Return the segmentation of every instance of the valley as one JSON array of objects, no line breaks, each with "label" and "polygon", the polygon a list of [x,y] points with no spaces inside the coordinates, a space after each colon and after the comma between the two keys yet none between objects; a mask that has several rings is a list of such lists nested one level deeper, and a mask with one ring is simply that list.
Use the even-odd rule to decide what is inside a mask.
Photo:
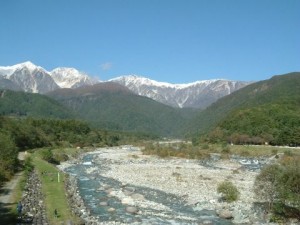
[{"label": "valley", "polygon": [[300,225],[300,49],[300,0],[253,1],[160,0],[148,1],[136,0],[40,1],[36,0],[20,1],[0,1],[1,28],[0,81],[0,225]]},{"label": "valley", "polygon": [[[16,187],[18,194],[5,212],[6,222],[13,224],[17,217],[15,206],[19,200],[27,204],[24,208],[33,221],[48,221],[42,223],[54,225],[58,223],[93,224],[267,224],[268,222],[294,224],[299,222],[299,164],[300,124],[299,91],[300,79],[299,72],[275,76],[268,80],[253,83],[220,98],[205,109],[173,107],[135,93],[127,87],[115,82],[103,82],[58,89],[45,93],[36,93],[5,89],[0,90],[0,163],[0,183],[4,186],[20,169],[25,171],[23,179]],[[28,151],[30,156],[25,162],[18,161],[17,156],[19,151]],[[30,190],[34,190],[46,198],[29,201]],[[56,186],[57,167],[64,172],[61,177],[62,183]],[[36,68],[26,68],[26,74],[33,70],[32,76],[41,76]],[[38,201],[40,206],[39,210],[29,211]],[[12,80],[5,79],[1,85],[9,84],[12,88]],[[32,183],[38,183],[41,188],[36,190]],[[56,209],[61,217],[56,217],[52,212]],[[22,198],[21,191],[25,191],[27,198]],[[172,141],[175,137],[184,141]],[[29,186],[24,186],[25,178]]]}]

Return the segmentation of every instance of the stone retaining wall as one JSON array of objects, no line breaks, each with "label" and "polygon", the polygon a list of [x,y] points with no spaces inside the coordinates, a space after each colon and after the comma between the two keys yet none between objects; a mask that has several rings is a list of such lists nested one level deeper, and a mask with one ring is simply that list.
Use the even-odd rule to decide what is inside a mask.
[{"label": "stone retaining wall", "polygon": [[22,198],[21,203],[23,207],[22,211],[23,217],[20,222],[24,222],[25,219],[32,219],[32,225],[49,225],[44,204],[44,196],[43,196],[41,191],[42,185],[40,180],[35,170],[29,174],[29,175],[27,179]]}]

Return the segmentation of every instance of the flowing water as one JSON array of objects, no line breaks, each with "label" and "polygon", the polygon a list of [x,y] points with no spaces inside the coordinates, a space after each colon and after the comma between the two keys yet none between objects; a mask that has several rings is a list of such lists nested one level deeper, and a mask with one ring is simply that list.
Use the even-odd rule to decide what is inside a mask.
[{"label": "flowing water", "polygon": [[[85,203],[86,207],[90,210],[92,216],[96,217],[100,222],[118,222],[130,224],[201,224],[232,224],[230,221],[218,218],[214,211],[202,210],[197,210],[191,206],[186,204],[185,200],[181,197],[155,189],[127,184],[126,186],[118,181],[107,177],[102,176],[98,173],[104,170],[108,170],[107,162],[104,159],[102,162],[92,163],[94,155],[92,154],[88,154],[83,158],[81,163],[68,167],[65,171],[70,174],[77,177],[80,194]],[[135,200],[140,203],[135,205],[131,208],[135,208],[139,212],[129,213],[126,210],[127,205],[116,195],[111,195],[112,192],[119,193],[126,193],[127,197],[133,194],[142,196],[142,200]]]}]

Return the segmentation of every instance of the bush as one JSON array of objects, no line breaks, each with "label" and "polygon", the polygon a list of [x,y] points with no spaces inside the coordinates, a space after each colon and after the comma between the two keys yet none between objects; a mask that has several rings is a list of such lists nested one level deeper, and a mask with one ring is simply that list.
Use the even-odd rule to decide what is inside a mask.
[{"label": "bush", "polygon": [[33,171],[34,167],[32,163],[32,159],[30,156],[25,158],[24,167],[25,172],[27,172],[28,173]]},{"label": "bush", "polygon": [[225,144],[223,144],[222,147],[222,153],[225,154],[230,154],[230,149],[229,145]]},{"label": "bush", "polygon": [[41,158],[46,161],[50,163],[53,161],[53,154],[51,150],[49,149],[42,149],[41,152]]},{"label": "bush", "polygon": [[224,181],[218,185],[217,191],[218,193],[222,193],[223,196],[222,196],[225,201],[230,202],[236,201],[239,197],[240,194],[237,188],[232,182],[228,181]]},{"label": "bush", "polygon": [[67,154],[63,153],[57,153],[55,154],[54,154],[52,158],[53,158],[53,160],[60,163],[60,162],[64,162],[68,160],[69,160],[69,158]]},{"label": "bush", "polygon": [[271,210],[274,218],[295,218],[300,219],[300,156],[284,156],[280,163],[281,164],[270,165],[265,167],[260,173],[257,177],[254,185],[256,194],[259,199],[265,201],[269,204],[269,210]]},{"label": "bush", "polygon": [[200,147],[205,150],[209,149],[209,145],[208,144],[204,144]]}]

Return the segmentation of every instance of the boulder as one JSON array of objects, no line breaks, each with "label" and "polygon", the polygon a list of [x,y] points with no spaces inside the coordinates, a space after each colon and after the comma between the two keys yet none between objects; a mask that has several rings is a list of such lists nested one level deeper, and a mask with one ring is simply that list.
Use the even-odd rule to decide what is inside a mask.
[{"label": "boulder", "polygon": [[144,200],[145,199],[143,195],[138,193],[135,193],[131,195],[131,198],[135,200]]},{"label": "boulder", "polygon": [[108,206],[108,203],[104,201],[103,201],[98,204],[101,206]]},{"label": "boulder", "polygon": [[136,214],[138,211],[139,210],[135,207],[131,206],[127,206],[125,210],[127,210],[125,211],[132,214]]},{"label": "boulder", "polygon": [[111,212],[109,213],[115,212],[115,208],[111,208],[113,207],[110,208],[106,211]]},{"label": "boulder", "polygon": [[227,209],[224,209],[219,211],[218,210],[217,214],[220,218],[227,219],[232,219],[233,217],[232,212]]},{"label": "boulder", "polygon": [[134,205],[134,203],[133,199],[129,197],[126,197],[121,200],[122,204],[129,205]]}]

